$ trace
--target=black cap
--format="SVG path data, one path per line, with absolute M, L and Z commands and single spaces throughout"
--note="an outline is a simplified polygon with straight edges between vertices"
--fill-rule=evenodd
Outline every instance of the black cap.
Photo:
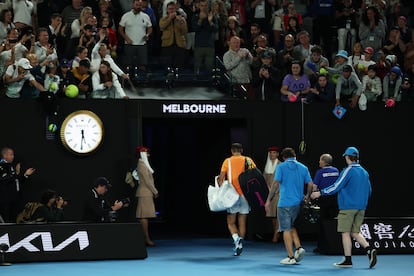
M 347 64 L 343 66 L 342 71 L 345 72 L 352 72 L 352 66 Z
M 106 186 L 108 189 L 112 187 L 112 186 L 109 181 L 106 177 L 98 177 L 95 181 L 94 187 L 102 186 Z
M 89 69 L 90 67 L 90 61 L 87 59 L 83 59 L 79 61 L 79 66 L 83 66 Z

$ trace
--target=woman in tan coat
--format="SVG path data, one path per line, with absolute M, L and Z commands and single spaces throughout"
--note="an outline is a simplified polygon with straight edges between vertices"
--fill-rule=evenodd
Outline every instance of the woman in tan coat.
M 141 146 L 136 148 L 136 152 L 138 156 L 137 169 L 139 180 L 139 184 L 136 192 L 136 196 L 138 199 L 138 203 L 136 211 L 136 216 L 140 221 L 144 235 L 145 241 L 147 246 L 155 246 L 154 242 L 150 238 L 148 227 L 149 222 L 148 221 L 149 218 L 155 218 L 156 216 L 154 201 L 154 198 L 158 198 L 158 191 L 154 184 L 154 180 L 153 175 L 154 171 L 151 167 L 148 161 L 149 153 L 149 148 Z
M 265 179 L 269 190 L 270 191 L 274 181 L 274 177 L 277 165 L 282 162 L 278 159 L 279 155 L 279 151 L 280 151 L 278 147 L 273 146 L 268 148 L 267 161 L 263 173 Z M 266 212 L 266 217 L 272 218 L 274 232 L 272 240 L 274 243 L 278 242 L 279 236 L 278 227 L 277 212 L 277 208 L 279 197 L 279 191 L 277 191 L 275 195 L 270 202 L 270 207 L 268 212 Z

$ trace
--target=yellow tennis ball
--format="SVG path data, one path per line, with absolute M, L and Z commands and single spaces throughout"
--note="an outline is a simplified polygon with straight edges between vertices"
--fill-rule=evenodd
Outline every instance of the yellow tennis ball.
M 325 68 L 320 68 L 319 72 L 321 75 L 325 75 L 329 73 L 328 72 Z
M 49 91 L 56 91 L 57 90 L 57 86 L 55 82 L 52 82 L 51 84 L 50 82 Z
M 79 90 L 77 86 L 73 84 L 71 84 L 67 86 L 65 91 L 65 95 L 70 98 L 74 98 L 78 96 L 79 92 Z
M 57 125 L 55 124 L 49 124 L 48 129 L 50 132 L 56 132 L 57 128 Z
M 364 69 L 364 65 L 362 64 L 358 64 L 358 68 L 359 70 L 363 70 Z

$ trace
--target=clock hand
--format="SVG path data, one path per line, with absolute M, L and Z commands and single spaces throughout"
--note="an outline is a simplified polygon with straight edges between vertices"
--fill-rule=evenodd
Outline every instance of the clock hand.
M 82 151 L 83 148 L 83 142 L 85 141 L 84 132 L 84 131 L 85 130 L 81 129 L 81 146 L 80 144 L 81 148 Z

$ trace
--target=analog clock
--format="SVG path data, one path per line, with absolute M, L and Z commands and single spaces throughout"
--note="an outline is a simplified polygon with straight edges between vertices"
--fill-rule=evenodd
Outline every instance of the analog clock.
M 104 131 L 103 124 L 100 118 L 94 113 L 90 111 L 86 110 L 80 110 L 72 113 L 68 115 L 65 119 L 62 124 L 60 133 L 62 142 L 65 147 L 70 151 L 76 154 L 82 155 L 86 155 L 93 152 L 100 146 L 103 141 L 103 137 Z

